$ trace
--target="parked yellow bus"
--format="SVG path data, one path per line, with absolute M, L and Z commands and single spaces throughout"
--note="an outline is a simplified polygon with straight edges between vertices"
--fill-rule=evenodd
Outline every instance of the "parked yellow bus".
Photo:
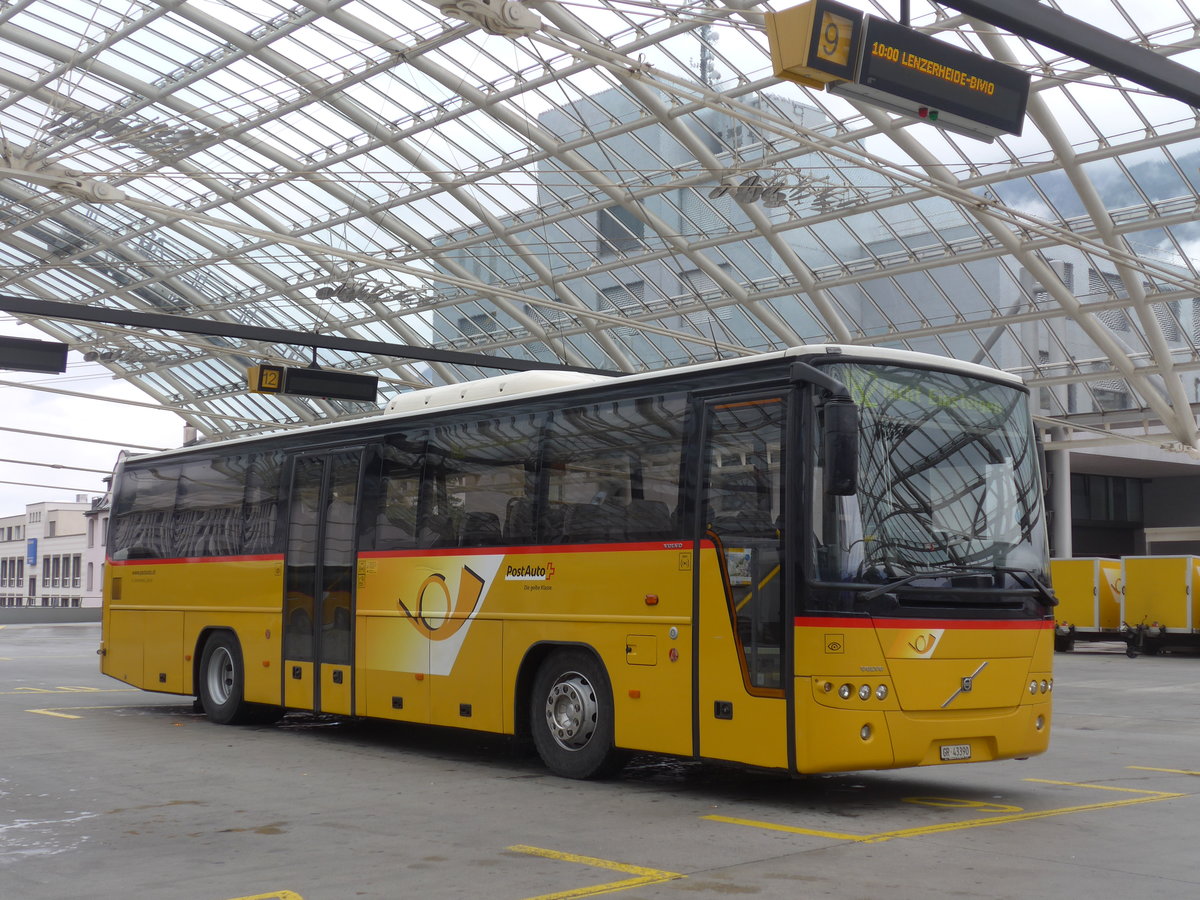
M 399 395 L 379 416 L 274 435 L 205 444 L 120 460 L 114 478 L 100 658 L 103 673 L 146 690 L 197 696 L 207 716 L 219 723 L 270 721 L 292 709 L 459 727 L 530 739 L 552 772 L 581 779 L 614 772 L 631 751 L 728 761 L 798 774 L 1029 757 L 1048 747 L 1051 712 L 1053 623 L 1039 450 L 1023 385 L 1003 372 L 927 355 L 867 348 L 819 346 L 623 378 L 560 372 L 523 373 Z

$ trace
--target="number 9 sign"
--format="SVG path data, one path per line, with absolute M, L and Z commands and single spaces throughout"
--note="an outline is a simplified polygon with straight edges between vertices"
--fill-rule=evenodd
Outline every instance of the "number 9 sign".
M 852 20 L 823 9 L 820 27 L 820 38 L 817 49 L 817 57 L 835 65 L 846 66 L 850 61 L 850 48 L 854 25 Z

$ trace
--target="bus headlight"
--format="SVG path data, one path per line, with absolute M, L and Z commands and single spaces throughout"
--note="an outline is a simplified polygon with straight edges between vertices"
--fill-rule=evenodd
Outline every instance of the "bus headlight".
M 848 700 L 852 697 L 854 689 L 852 685 L 848 683 L 846 683 L 839 687 L 839 697 L 844 700 Z
M 858 691 L 859 700 L 865 701 L 869 700 L 871 696 L 871 687 L 867 684 L 863 684 Z

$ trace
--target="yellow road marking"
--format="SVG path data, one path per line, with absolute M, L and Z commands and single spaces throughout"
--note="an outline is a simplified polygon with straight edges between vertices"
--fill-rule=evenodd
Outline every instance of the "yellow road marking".
M 75 715 L 71 715 L 46 709 L 30 709 L 25 711 L 27 712 L 68 719 L 78 719 L 82 716 Z
M 104 689 L 81 686 L 59 686 L 54 688 L 23 687 L 8 691 L 0 691 L 0 696 L 39 694 L 86 693 L 109 693 L 116 692 L 143 693 L 134 689 Z
M 509 851 L 580 864 L 631 874 L 635 877 L 620 881 L 537 896 L 527 900 L 568 900 L 625 890 L 633 887 L 657 884 L 687 877 L 682 874 L 653 869 L 601 859 L 524 845 L 515 845 L 507 848 Z
M 800 828 L 773 823 L 711 815 L 702 817 L 708 820 L 757 828 L 855 842 L 880 842 L 901 838 L 912 837 L 1047 818 L 1060 815 L 1106 809 L 1183 797 L 1187 794 L 1132 789 L 1092 784 L 1031 779 L 1024 779 L 1029 782 L 1140 794 L 1134 798 L 1037 811 L 1029 811 L 899 830 L 859 835 Z
M 1196 776 L 1200 776 L 1200 771 L 1195 771 L 1175 769 L 1138 766 L 1128 766 L 1127 768 L 1138 770 L 1174 774 L 1178 774 Z
M 237 898 L 232 898 L 232 900 L 303 900 L 302 896 L 292 891 L 284 890 L 270 893 Z
M 126 708 L 121 706 L 83 706 L 79 707 L 69 707 L 49 708 L 27 709 L 26 712 L 51 716 L 69 719 L 77 719 L 82 718 L 81 716 L 65 714 L 61 710 L 90 710 L 119 709 Z

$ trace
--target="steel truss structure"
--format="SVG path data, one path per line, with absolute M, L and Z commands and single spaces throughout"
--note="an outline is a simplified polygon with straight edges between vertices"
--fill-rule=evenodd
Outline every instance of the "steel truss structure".
M 913 3 L 913 27 L 1033 74 L 1024 132 L 986 143 L 773 78 L 761 3 L 514 0 L 244 0 L 9 0 L 0 12 L 0 293 L 107 308 L 496 356 L 498 368 L 319 349 L 320 365 L 381 376 L 386 393 L 498 374 L 505 358 L 634 372 L 826 341 L 898 346 L 992 364 L 1026 377 L 1056 435 L 1100 443 L 1131 439 L 1195 452 L 1200 381 L 1200 280 L 1193 255 L 1200 240 L 1200 119 L 1194 109 L 935 4 Z M 293 345 L 34 317 L 34 325 L 133 382 L 210 438 L 372 412 L 366 405 L 247 394 L 244 370 L 257 362 L 309 363 L 310 350 Z M 1192 0 L 1049 0 L 1051 5 L 1164 56 L 1194 67 L 1200 36 Z M 863 0 L 862 9 L 894 20 L 896 4 Z

